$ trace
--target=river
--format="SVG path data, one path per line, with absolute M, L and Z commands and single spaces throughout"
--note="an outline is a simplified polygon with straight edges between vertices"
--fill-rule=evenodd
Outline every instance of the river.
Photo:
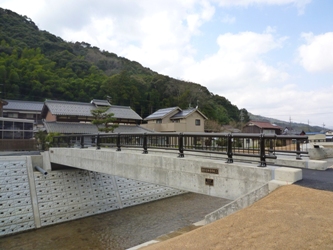
M 230 200 L 191 193 L 187 193 L 181 195 L 118 210 L 72 221 L 15 234 L 0 238 L 0 250 L 28 250 L 32 249 L 39 250 L 64 250 L 73 249 L 88 250 L 126 249 L 154 239 L 160 236 L 193 224 L 204 219 L 205 215 L 221 207 L 230 202 Z

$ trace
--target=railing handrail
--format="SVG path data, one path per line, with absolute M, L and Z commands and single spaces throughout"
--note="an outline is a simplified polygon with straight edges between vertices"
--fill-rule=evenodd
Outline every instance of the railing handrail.
M 296 159 L 301 159 L 301 154 L 307 154 L 307 151 L 301 150 L 300 147 L 301 142 L 307 141 L 309 136 L 303 135 L 286 135 L 243 133 L 196 133 L 186 132 L 182 133 L 176 132 L 163 132 L 159 133 L 149 132 L 144 133 L 118 133 L 76 134 L 55 136 L 53 139 L 53 144 L 59 146 L 60 139 L 66 139 L 62 142 L 69 147 L 74 143 L 70 142 L 75 138 L 76 145 L 79 137 L 80 148 L 84 148 L 86 144 L 90 145 L 95 144 L 97 149 L 104 145 L 113 146 L 117 147 L 117 151 L 121 151 L 121 147 L 142 147 L 144 155 L 148 153 L 148 148 L 170 149 L 179 151 L 179 157 L 184 157 L 184 151 L 213 152 L 227 155 L 227 163 L 233 163 L 233 155 L 253 157 L 260 157 L 260 167 L 266 167 L 266 158 L 276 158 L 275 152 L 296 153 Z M 277 144 L 277 140 L 282 140 L 286 146 L 297 145 L 293 150 L 281 149 Z M 86 137 L 90 137 L 92 141 L 90 144 L 85 142 Z M 252 140 L 252 146 L 249 148 L 250 140 Z M 270 154 L 265 154 L 267 150 Z M 267 146 L 267 141 L 270 144 Z M 213 147 L 216 151 L 212 150 Z

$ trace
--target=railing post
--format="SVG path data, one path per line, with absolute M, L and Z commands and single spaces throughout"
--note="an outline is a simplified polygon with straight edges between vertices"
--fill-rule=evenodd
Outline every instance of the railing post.
M 96 149 L 99 150 L 100 148 L 100 137 L 98 132 L 96 140 Z
M 296 156 L 296 160 L 301 160 L 302 158 L 301 159 L 300 148 L 300 143 L 299 139 L 296 139 L 296 148 L 297 152 Z
M 80 138 L 80 142 L 81 148 L 84 148 L 84 136 L 81 136 Z
M 266 167 L 267 165 L 265 159 L 265 143 L 264 134 L 261 134 L 260 139 L 260 165 L 259 163 L 258 167 Z
M 227 154 L 228 158 L 226 163 L 233 163 L 233 160 L 232 155 L 233 157 L 232 148 L 232 135 L 230 134 L 228 134 L 227 149 Z
M 271 156 L 275 155 L 274 154 L 273 139 L 269 139 L 269 155 Z
M 184 153 L 183 138 L 183 133 L 180 133 L 178 137 L 179 154 L 178 158 L 179 157 L 182 158 L 184 157 Z
M 144 133 L 143 138 L 143 154 L 148 154 L 148 152 L 147 147 L 148 149 L 147 142 L 147 135 L 148 134 Z
M 117 150 L 115 151 L 121 151 L 120 137 L 120 133 L 118 133 L 117 138 Z

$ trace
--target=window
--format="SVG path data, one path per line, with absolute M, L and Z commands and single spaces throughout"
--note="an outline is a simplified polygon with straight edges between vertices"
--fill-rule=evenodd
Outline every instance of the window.
M 11 118 L 18 118 L 18 113 L 8 113 L 8 117 Z
M 196 126 L 200 126 L 200 119 L 195 119 L 195 124 Z
M 156 123 L 161 124 L 162 123 L 162 119 L 158 119 L 157 118 Z

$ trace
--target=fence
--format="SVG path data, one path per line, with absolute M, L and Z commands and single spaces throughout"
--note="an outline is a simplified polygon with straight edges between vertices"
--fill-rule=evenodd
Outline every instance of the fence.
M 301 159 L 301 154 L 307 154 L 307 148 L 302 145 L 307 141 L 308 137 L 304 136 L 290 135 L 291 136 L 281 135 L 251 134 L 239 133 L 233 134 L 221 133 L 112 133 L 108 134 L 94 134 L 76 135 L 56 136 L 53 140 L 53 146 L 60 147 L 78 147 L 82 148 L 89 147 L 96 147 L 97 150 L 103 147 L 113 147 L 120 152 L 122 147 L 138 148 L 142 148 L 144 154 L 148 154 L 148 149 L 161 149 L 178 151 L 178 157 L 185 157 L 185 151 L 189 151 L 208 153 L 223 154 L 227 156 L 227 163 L 233 163 L 234 159 L 233 156 L 238 156 L 253 157 L 259 159 L 259 167 L 265 167 L 267 158 L 277 159 L 277 154 L 292 155 L 296 156 L 296 159 Z

